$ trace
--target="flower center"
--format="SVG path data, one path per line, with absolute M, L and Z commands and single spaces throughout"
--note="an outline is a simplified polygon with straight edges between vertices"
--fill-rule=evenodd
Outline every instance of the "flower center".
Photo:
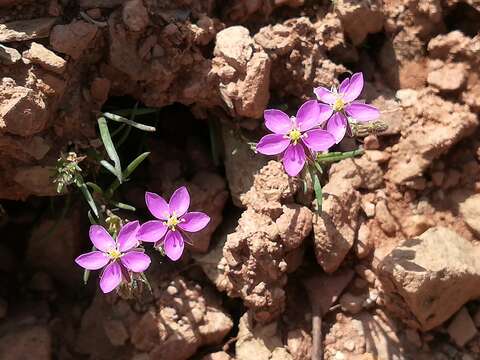
M 337 98 L 334 104 L 333 105 L 333 110 L 338 112 L 343 110 L 345 105 L 345 103 L 342 98 Z
M 107 253 L 110 258 L 115 261 L 122 257 L 122 253 L 119 250 L 115 249 L 111 249 L 110 251 L 109 249 Z
M 176 226 L 181 222 L 181 219 L 180 221 L 174 213 L 173 215 L 171 215 L 165 223 L 165 225 L 171 229 L 173 231 L 175 231 Z
M 288 136 L 292 142 L 296 145 L 299 140 L 302 136 L 301 132 L 297 129 L 294 128 L 294 129 L 289 132 L 288 135 Z

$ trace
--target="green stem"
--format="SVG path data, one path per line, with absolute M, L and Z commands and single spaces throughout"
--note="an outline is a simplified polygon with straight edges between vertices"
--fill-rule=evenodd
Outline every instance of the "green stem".
M 364 149 L 360 148 L 352 151 L 346 152 L 336 152 L 324 154 L 318 154 L 316 158 L 316 162 L 336 162 L 344 159 L 351 158 L 364 154 Z

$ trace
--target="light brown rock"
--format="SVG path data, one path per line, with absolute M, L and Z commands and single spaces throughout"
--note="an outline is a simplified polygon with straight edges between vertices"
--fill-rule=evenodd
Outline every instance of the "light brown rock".
M 477 335 L 478 332 L 472 319 L 468 311 L 464 306 L 453 318 L 447 329 L 447 331 L 450 336 L 459 347 L 463 347 L 464 346 Z
M 480 289 L 476 285 L 480 279 L 480 264 L 479 249 L 453 231 L 443 227 L 433 227 L 418 237 L 406 241 L 395 248 L 380 264 L 378 274 L 383 285 L 387 296 L 386 306 L 402 315 L 402 319 L 424 331 L 429 330 L 443 323 L 467 302 L 480 296 Z
M 264 52 L 262 48 L 255 44 L 247 29 L 242 26 L 232 26 L 221 31 L 217 34 L 214 52 L 215 57 L 212 61 L 213 67 L 212 71 L 219 77 L 219 89 L 220 95 L 225 105 L 230 111 L 237 115 L 249 118 L 257 118 L 261 117 L 265 109 L 269 99 L 270 72 L 271 62 L 269 56 Z
M 478 235 L 480 235 L 480 194 L 473 194 L 469 196 L 459 204 L 459 211 L 463 219 L 472 230 Z
M 353 0 L 338 0 L 335 5 L 336 11 L 341 20 L 346 33 L 351 39 L 354 45 L 358 45 L 363 42 L 369 33 L 375 33 L 380 31 L 383 26 L 383 14 L 380 7 L 381 5 L 379 1 L 360 2 Z
M 455 63 L 445 64 L 441 61 L 435 60 L 430 62 L 429 67 L 430 67 L 430 71 L 427 78 L 428 83 L 433 86 L 441 90 L 446 91 L 452 91 L 460 89 L 464 85 L 467 78 L 467 66 L 462 63 Z
M 359 224 L 358 219 L 361 198 L 359 193 L 347 182 L 342 183 L 331 180 L 323 189 L 324 198 L 321 215 L 314 215 L 313 223 L 314 235 L 314 248 L 317 261 L 327 273 L 331 273 L 337 270 L 340 265 L 353 244 Z
M 38 43 L 32 42 L 29 49 L 23 52 L 23 57 L 31 61 L 31 62 L 39 65 L 43 68 L 47 70 L 52 71 L 56 73 L 61 74 L 65 71 L 66 65 L 66 61 L 62 58 L 42 45 Z
M 77 20 L 69 24 L 55 26 L 52 30 L 50 38 L 50 43 L 55 50 L 68 55 L 75 59 L 78 59 L 90 45 L 97 33 L 98 28 L 94 25 L 81 20 Z
M 253 359 L 264 360 L 269 360 L 273 359 L 280 360 L 293 360 L 291 356 L 285 348 L 284 350 L 282 339 L 278 330 L 278 322 L 272 322 L 266 325 L 254 325 L 251 317 L 246 313 L 241 317 L 239 325 L 239 330 L 235 347 L 237 360 L 249 360 Z
M 306 237 L 310 234 L 312 227 L 312 221 L 313 215 L 311 211 L 306 207 L 295 204 L 285 205 L 282 208 L 284 213 L 275 221 L 280 234 L 280 238 L 281 238 L 286 250 L 289 251 L 298 248 Z
M 30 20 L 22 20 L 1 24 L 0 25 L 0 43 L 9 42 L 25 41 L 35 39 L 49 37 L 50 30 L 57 20 L 57 18 L 47 17 L 45 18 L 41 18 Z
M 123 21 L 131 31 L 141 32 L 148 26 L 149 22 L 149 18 L 147 10 L 145 7 L 143 0 L 128 0 L 123 4 L 122 17 Z
M 3 45 L 0 45 L 0 62 L 1 64 L 10 65 L 17 63 L 22 57 L 21 55 L 16 49 L 7 47 Z
M 403 121 L 406 126 L 402 132 L 402 136 L 398 143 L 398 151 L 392 153 L 392 157 L 389 163 L 389 169 L 385 177 L 397 184 L 403 184 L 409 180 L 421 176 L 426 168 L 430 165 L 432 161 L 448 151 L 452 146 L 462 139 L 470 135 L 478 127 L 478 118 L 466 106 L 444 100 L 437 96 L 431 94 L 426 90 L 413 93 L 413 106 L 406 107 Z

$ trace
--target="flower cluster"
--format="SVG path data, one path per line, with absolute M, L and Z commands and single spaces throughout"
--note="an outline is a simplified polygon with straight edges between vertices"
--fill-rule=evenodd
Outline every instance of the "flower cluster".
M 378 118 L 380 114 L 377 108 L 356 100 L 363 90 L 364 82 L 362 73 L 356 73 L 344 80 L 337 90 L 334 86 L 331 90 L 323 87 L 314 88 L 314 92 L 318 100 L 309 100 L 302 105 L 295 116 L 290 117 L 282 111 L 274 109 L 269 109 L 264 112 L 265 126 L 273 133 L 262 137 L 256 148 L 258 152 L 267 155 L 274 155 L 281 154 L 285 170 L 289 176 L 295 176 L 299 174 L 308 159 L 314 159 L 316 153 L 326 151 L 343 139 L 351 123 L 372 121 Z
M 143 273 L 149 266 L 151 262 L 150 257 L 144 253 L 144 249 L 140 247 L 142 242 L 154 243 L 157 249 L 163 247 L 163 251 L 171 260 L 176 261 L 181 257 L 184 249 L 184 236 L 188 237 L 187 232 L 198 232 L 207 226 L 210 220 L 209 216 L 201 212 L 187 212 L 190 205 L 190 196 L 185 186 L 175 191 L 168 202 L 157 194 L 149 192 L 145 194 L 146 205 L 151 213 L 157 220 L 148 221 L 142 225 L 137 221 L 130 222 L 121 227 L 115 240 L 105 228 L 99 225 L 91 225 L 89 233 L 90 239 L 96 250 L 79 256 L 75 261 L 80 266 L 87 270 L 98 270 L 104 268 L 100 278 L 100 288 L 105 294 L 114 290 L 124 281 L 128 283 L 131 278 L 131 274 Z

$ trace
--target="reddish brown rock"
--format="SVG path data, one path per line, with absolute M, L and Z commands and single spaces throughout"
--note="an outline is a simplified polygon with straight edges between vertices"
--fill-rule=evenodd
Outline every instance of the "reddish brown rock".
M 143 0 L 128 0 L 123 4 L 122 17 L 123 21 L 131 31 L 141 32 L 148 26 L 149 22 L 149 18 L 147 10 L 145 7 Z
M 22 20 L 1 24 L 0 25 L 0 42 L 6 42 L 25 41 L 35 39 L 49 37 L 50 30 L 57 20 L 57 18 L 50 18 L 41 18 L 29 20 Z
M 69 24 L 63 25 L 58 25 L 53 28 L 50 38 L 50 43 L 56 51 L 69 55 L 74 59 L 78 59 L 91 44 L 97 33 L 98 28 L 94 25 L 81 20 L 79 21 L 75 21 Z
M 61 74 L 65 71 L 66 65 L 66 61 L 62 58 L 42 45 L 34 42 L 32 42 L 29 49 L 23 53 L 23 57 L 31 61 L 32 63 L 40 65 L 43 68 L 49 71 L 52 71 L 56 73 Z

